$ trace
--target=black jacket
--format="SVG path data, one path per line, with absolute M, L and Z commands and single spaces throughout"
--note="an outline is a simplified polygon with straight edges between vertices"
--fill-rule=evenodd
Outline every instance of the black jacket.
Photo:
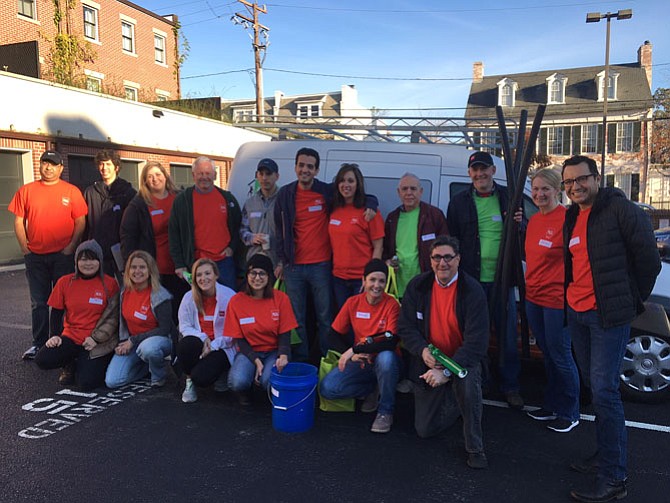
M 456 303 L 456 313 L 460 330 L 463 336 L 463 343 L 453 356 L 453 360 L 466 368 L 474 368 L 486 358 L 490 333 L 488 310 L 486 296 L 480 284 L 460 268 L 458 277 Z M 415 361 L 411 368 L 424 368 L 421 353 L 429 343 L 430 315 L 432 289 L 435 284 L 435 276 L 432 270 L 421 274 L 412 279 L 408 285 L 403 298 L 398 326 L 398 334 L 407 350 L 413 355 Z M 411 373 L 409 378 L 416 381 L 420 369 Z
M 607 328 L 629 323 L 644 310 L 643 303 L 650 295 L 661 266 L 650 220 L 643 211 L 627 200 L 623 192 L 615 188 L 600 188 L 587 222 L 587 248 L 592 274 L 597 308 L 602 319 L 603 327 Z M 565 266 L 565 287 L 572 281 L 572 255 L 569 249 L 569 243 L 579 212 L 579 205 L 573 204 L 567 209 L 563 231 Z
M 136 250 L 142 250 L 147 252 L 154 257 L 156 256 L 155 236 L 154 235 L 153 226 L 148 206 L 142 196 L 138 194 L 131 201 L 125 211 L 121 222 L 120 233 L 120 238 L 121 250 L 124 260 L 127 261 L 129 255 Z
M 112 259 L 111 246 L 120 242 L 120 229 L 123 213 L 136 194 L 136 190 L 125 179 L 117 178 L 109 187 L 102 181 L 98 181 L 85 189 L 84 196 L 88 209 L 86 232 L 86 239 L 95 239 L 102 248 L 105 259 Z

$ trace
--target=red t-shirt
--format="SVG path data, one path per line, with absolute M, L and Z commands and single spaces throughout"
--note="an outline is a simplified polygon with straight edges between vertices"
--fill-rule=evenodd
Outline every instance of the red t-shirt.
M 168 229 L 168 224 L 173 202 L 175 198 L 175 194 L 170 193 L 163 199 L 152 198 L 153 205 L 149 207 L 149 211 L 151 218 L 156 248 L 156 260 L 159 272 L 162 274 L 174 274 L 175 266 L 173 261 L 169 252 Z
M 231 238 L 228 226 L 228 202 L 218 190 L 214 189 L 208 193 L 203 194 L 193 190 L 193 199 L 194 237 L 195 258 L 210 258 L 216 261 L 222 260 L 225 258 L 222 254 L 225 248 L 229 246 Z
M 29 248 L 31 252 L 41 254 L 53 253 L 62 251 L 71 241 L 74 229 L 74 220 L 87 214 L 88 209 L 81 192 L 77 187 L 61 180 L 53 185 L 47 185 L 39 181 L 29 183 L 21 187 L 16 193 L 8 206 L 8 210 L 27 221 L 26 229 Z
M 285 293 L 275 290 L 272 298 L 256 299 L 243 292 L 239 292 L 230 299 L 227 309 L 224 326 L 224 334 L 229 337 L 246 339 L 254 351 L 264 352 L 277 350 L 278 346 L 278 336 L 298 327 L 289 298 Z
M 216 296 L 206 297 L 202 296 L 204 315 L 199 312 L 199 322 L 201 331 L 208 336 L 209 340 L 214 340 L 215 337 L 214 332 L 214 324 L 217 301 Z
M 526 299 L 540 306 L 557 309 L 564 309 L 564 271 L 562 230 L 565 218 L 566 208 L 559 204 L 555 209 L 545 215 L 539 212 L 531 217 L 527 227 L 525 244 L 526 262 Z
M 62 336 L 66 336 L 80 346 L 86 338 L 90 336 L 108 303 L 108 298 L 116 294 L 119 290 L 117 282 L 109 276 L 104 276 L 104 288 L 102 279 L 98 276 L 88 279 L 74 278 L 74 273 L 61 277 L 57 282 L 48 300 L 48 305 L 56 309 L 65 310 Z
M 584 312 L 597 309 L 592 273 L 588 254 L 587 241 L 587 224 L 591 209 L 584 210 L 580 210 L 569 243 L 569 249 L 572 254 L 572 282 L 568 284 L 567 293 L 567 297 L 568 305 L 574 310 L 578 312 Z M 624 270 L 621 274 L 625 274 Z
M 127 326 L 130 335 L 133 336 L 147 332 L 158 327 L 158 323 L 151 309 L 151 287 L 149 286 L 140 291 L 128 289 L 124 291 L 122 306 L 122 314 Z
M 312 264 L 327 261 L 331 259 L 330 239 L 328 233 L 328 216 L 325 197 L 317 192 L 302 189 L 298 183 L 295 200 L 296 212 L 294 226 L 295 254 L 295 264 Z
M 364 217 L 365 208 L 355 208 L 352 204 L 337 208 L 331 213 L 328 228 L 333 257 L 333 275 L 342 279 L 357 279 L 362 277 L 365 266 L 372 258 L 373 248 L 372 241 L 384 238 L 384 223 L 379 210 L 371 222 L 367 222 Z
M 430 330 L 430 342 L 442 351 L 446 356 L 452 357 L 463 343 L 463 337 L 458 322 L 456 311 L 457 285 L 458 279 L 450 285 L 444 288 L 435 282 L 432 289 L 431 297 L 429 326 Z
M 397 301 L 392 297 L 384 293 L 381 301 L 373 306 L 367 301 L 365 292 L 348 298 L 332 324 L 332 328 L 339 333 L 346 334 L 352 328 L 354 335 L 354 344 L 365 342 L 365 338 L 385 331 L 396 333 L 400 307 Z

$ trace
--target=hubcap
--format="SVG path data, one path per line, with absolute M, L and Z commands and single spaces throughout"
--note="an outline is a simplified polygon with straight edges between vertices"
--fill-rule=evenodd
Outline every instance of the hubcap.
M 651 393 L 661 391 L 670 386 L 670 344 L 663 339 L 652 335 L 641 335 L 629 339 L 621 368 L 620 379 L 625 385 L 639 392 Z

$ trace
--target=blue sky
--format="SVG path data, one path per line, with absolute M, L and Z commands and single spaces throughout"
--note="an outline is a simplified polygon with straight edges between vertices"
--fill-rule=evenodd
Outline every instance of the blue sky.
M 289 95 L 339 90 L 342 84 L 355 84 L 361 105 L 388 110 L 387 115 L 463 116 L 471 81 L 473 61 L 483 61 L 486 76 L 604 64 L 606 23 L 585 24 L 586 13 L 633 9 L 633 19 L 611 21 L 610 63 L 629 63 L 637 61 L 637 49 L 646 39 L 653 43 L 653 89 L 670 86 L 670 3 L 666 0 L 583 1 L 575 0 L 454 1 L 366 0 L 282 0 L 265 4 L 269 13 L 260 15 L 260 22 L 270 28 L 269 45 L 264 64 L 264 94 L 269 97 L 278 89 Z M 248 13 L 242 4 L 229 0 L 134 0 L 137 4 L 161 14 L 178 14 L 191 49 L 182 71 L 183 97 L 219 96 L 230 99 L 254 98 L 253 76 L 244 69 L 253 69 L 254 62 L 250 36 L 252 32 L 232 23 L 229 18 L 237 12 Z M 362 77 L 385 77 L 384 81 Z M 307 75 L 285 71 L 323 74 Z M 410 79 L 452 79 L 431 81 Z M 200 75 L 222 73 L 204 78 Z

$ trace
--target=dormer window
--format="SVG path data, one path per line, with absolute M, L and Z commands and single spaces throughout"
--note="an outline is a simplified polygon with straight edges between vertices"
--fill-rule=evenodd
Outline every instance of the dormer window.
M 514 81 L 506 77 L 497 83 L 498 89 L 498 105 L 505 107 L 515 107 L 515 93 L 519 85 Z
M 546 79 L 547 83 L 548 97 L 547 104 L 565 104 L 565 90 L 567 82 L 567 76 L 558 73 L 554 73 Z
M 619 73 L 615 70 L 609 69 L 609 75 L 607 89 L 607 100 L 617 100 L 618 81 Z M 597 74 L 596 80 L 598 87 L 598 101 L 603 101 L 604 97 L 603 93 L 605 72 L 603 71 Z

